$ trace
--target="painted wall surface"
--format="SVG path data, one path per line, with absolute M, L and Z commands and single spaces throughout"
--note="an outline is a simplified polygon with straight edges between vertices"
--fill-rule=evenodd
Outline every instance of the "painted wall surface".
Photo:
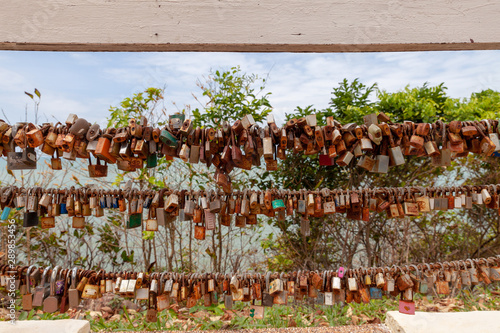
M 340 52 L 471 49 L 500 49 L 500 1 L 494 0 L 325 0 L 82 0 L 1 0 L 0 5 L 0 49 L 114 51 L 159 51 L 163 50 L 184 51 L 255 51 Z

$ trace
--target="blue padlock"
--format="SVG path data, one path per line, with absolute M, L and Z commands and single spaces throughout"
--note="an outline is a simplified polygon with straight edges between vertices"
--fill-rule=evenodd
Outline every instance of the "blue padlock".
M 60 206 L 60 214 L 68 214 L 67 208 L 66 207 L 66 203 L 61 203 Z
M 106 207 L 107 209 L 106 204 L 106 200 L 104 196 L 102 198 L 101 196 L 99 203 L 101 208 L 105 209 Z
M 152 201 L 151 197 L 148 196 L 144 201 L 143 206 L 143 208 L 149 209 L 150 206 Z
M 11 208 L 9 207 L 5 207 L 2 212 L 1 216 L 0 217 L 1 220 L 7 220 L 10 214 Z
M 382 299 L 382 289 L 375 287 L 370 287 L 370 298 L 373 299 Z

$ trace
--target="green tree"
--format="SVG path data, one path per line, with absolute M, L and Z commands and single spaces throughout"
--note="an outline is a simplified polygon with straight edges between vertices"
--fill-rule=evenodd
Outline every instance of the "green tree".
M 120 256 L 125 260 L 143 263 L 144 267 L 148 267 L 151 262 L 162 262 L 160 252 L 164 251 L 165 265 L 168 270 L 191 271 L 196 270 L 202 262 L 208 260 L 213 271 L 238 270 L 250 259 L 245 258 L 246 253 L 255 253 L 256 248 L 250 240 L 259 236 L 262 228 L 258 226 L 252 230 L 219 226 L 214 232 L 207 231 L 207 239 L 203 242 L 193 240 L 193 223 L 187 220 L 169 224 L 164 230 L 155 233 L 143 231 L 141 240 L 142 246 L 141 251 L 134 251 L 133 239 Z M 254 75 L 243 74 L 238 66 L 228 70 L 217 70 L 210 73 L 205 82 L 198 82 L 203 97 L 195 97 L 203 107 L 192 111 L 194 126 L 213 127 L 218 128 L 226 121 L 230 124 L 248 114 L 253 116 L 256 122 L 260 123 L 271 110 L 268 94 L 264 90 L 266 80 Z M 158 161 L 158 167 L 151 169 L 143 168 L 135 172 L 117 175 L 115 185 L 126 179 L 134 180 L 141 189 L 158 189 L 166 186 L 172 189 L 206 190 L 217 186 L 213 178 L 213 165 L 209 170 L 203 163 L 193 164 L 175 161 L 167 161 L 163 158 Z M 111 107 L 107 125 L 126 126 L 131 118 L 145 117 L 149 119 L 155 119 L 154 123 L 161 126 L 167 123 L 167 114 L 164 104 L 164 91 L 157 88 L 148 88 L 143 92 L 137 93 L 121 102 L 119 107 Z M 234 188 L 250 183 L 256 175 L 252 172 L 236 168 L 231 174 Z M 115 242 L 107 240 L 107 250 L 115 251 Z M 133 257 L 133 253 L 142 255 L 142 260 Z M 189 106 L 181 111 L 189 115 Z M 127 242 L 129 235 L 125 235 L 121 242 Z M 118 215 L 114 217 L 122 220 L 121 226 L 126 222 Z M 159 251 L 155 249 L 159 244 Z
M 481 254 L 490 254 L 499 249 L 498 213 L 490 209 L 476 207 L 471 211 L 456 210 L 445 212 L 435 212 L 415 218 L 387 219 L 384 214 L 372 213 L 369 223 L 346 219 L 343 214 L 336 214 L 318 219 L 310 217 L 311 235 L 306 237 L 300 233 L 300 218 L 290 216 L 284 221 L 270 220 L 271 224 L 279 230 L 262 243 L 269 256 L 269 267 L 278 270 L 297 268 L 314 269 L 328 269 L 342 265 L 355 266 L 355 261 L 364 265 L 377 265 L 424 260 L 429 261 L 455 259 Z M 402 91 L 390 92 L 378 89 L 376 85 L 366 86 L 356 79 L 352 83 L 344 79 L 333 91 L 330 106 L 322 110 L 314 109 L 311 105 L 305 108 L 297 107 L 294 113 L 287 115 L 287 120 L 315 113 L 321 125 L 327 116 L 332 116 L 342 124 L 353 122 L 362 124 L 364 115 L 381 111 L 389 115 L 394 123 L 409 120 L 416 122 L 426 122 L 460 120 L 477 120 L 495 117 L 498 109 L 499 93 L 489 90 L 472 94 L 471 98 L 460 101 L 446 96 L 446 87 L 442 84 L 433 87 L 426 84 L 420 87 L 405 87 Z M 454 159 L 451 167 L 446 168 L 433 166 L 428 158 L 407 156 L 405 165 L 390 168 L 389 174 L 373 174 L 352 164 L 346 167 L 319 165 L 317 155 L 300 155 L 294 154 L 281 161 L 279 170 L 271 174 L 284 188 L 299 189 L 339 188 L 346 189 L 382 187 L 423 186 L 463 183 L 465 178 L 467 184 L 482 183 L 498 183 L 498 158 L 482 158 L 478 156 Z M 374 92 L 378 100 L 372 102 Z M 451 230 L 462 230 L 459 234 Z
M 266 79 L 253 74 L 243 73 L 239 67 L 233 67 L 228 70 L 218 70 L 212 71 L 205 81 L 197 83 L 202 92 L 202 97 L 194 96 L 202 106 L 201 110 L 197 108 L 192 111 L 195 126 L 220 128 L 225 121 L 231 125 L 236 121 L 241 119 L 246 115 L 251 115 L 257 124 L 261 124 L 272 109 L 269 99 L 270 93 L 265 91 Z M 211 239 L 207 246 L 205 252 L 211 257 L 213 270 L 222 272 L 228 270 L 237 271 L 244 267 L 253 266 L 254 270 L 258 262 L 259 253 L 254 241 L 263 231 L 261 220 L 259 224 L 251 229 L 229 228 L 219 225 L 215 231 L 207 234 Z M 249 171 L 235 168 L 231 173 L 232 185 L 234 189 L 247 188 L 258 186 L 260 181 L 269 183 L 270 175 L 263 168 L 254 168 Z M 194 167 L 190 177 L 190 182 L 197 188 L 203 189 L 212 187 L 216 187 L 212 172 L 203 167 Z M 223 141 L 227 142 L 230 138 L 226 137 Z
M 433 87 L 429 86 L 427 82 L 421 87 L 410 88 L 410 86 L 406 86 L 404 90 L 392 93 L 385 91 L 379 90 L 377 96 L 379 100 L 376 104 L 378 111 L 382 111 L 390 116 L 392 121 L 401 123 L 405 120 L 410 120 L 417 123 L 426 122 L 431 123 L 440 120 L 445 120 L 448 109 L 447 107 L 450 99 L 446 94 L 446 88 L 443 83 Z
M 108 127 L 124 127 L 128 126 L 128 121 L 133 118 L 138 120 L 142 115 L 150 119 L 152 123 L 162 126 L 165 120 L 164 97 L 164 89 L 150 87 L 141 92 L 135 94 L 131 97 L 127 97 L 121 102 L 119 107 L 115 107 L 111 106 L 109 110 L 110 114 L 108 118 Z
M 201 110 L 197 108 L 193 110 L 194 122 L 194 126 L 220 126 L 224 121 L 233 122 L 248 114 L 252 115 L 256 122 L 261 122 L 272 109 L 268 98 L 270 93 L 264 93 L 265 89 L 266 79 L 253 74 L 249 75 L 242 72 L 239 66 L 223 71 L 218 69 L 211 73 L 205 82 L 198 82 L 198 86 L 201 88 L 203 96 L 209 100 L 207 102 L 196 99 L 204 106 Z

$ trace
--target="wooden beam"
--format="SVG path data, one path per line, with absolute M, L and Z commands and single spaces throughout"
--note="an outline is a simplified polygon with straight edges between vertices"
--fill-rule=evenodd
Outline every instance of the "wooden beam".
M 460 1 L 436 0 L 407 1 L 399 0 L 216 0 L 48 0 L 44 1 L 28 0 L 3 0 L 0 6 L 0 49 L 9 50 L 74 51 L 203 51 L 238 52 L 362 52 L 395 51 L 462 50 L 481 50 L 500 49 L 500 21 L 497 17 L 500 12 L 500 2 L 492 0 L 464 0 Z

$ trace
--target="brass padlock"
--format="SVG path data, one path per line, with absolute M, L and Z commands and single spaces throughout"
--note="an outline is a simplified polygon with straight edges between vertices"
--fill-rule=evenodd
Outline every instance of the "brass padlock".
M 136 288 L 135 293 L 135 297 L 133 297 L 137 300 L 148 300 L 149 298 L 149 288 Z
M 383 288 L 385 284 L 385 281 L 383 273 L 380 271 L 376 274 L 375 279 L 376 287 L 379 288 Z
M 395 281 L 392 276 L 388 273 L 386 273 L 386 284 L 384 288 L 387 292 L 394 292 L 395 290 Z
M 351 275 L 347 280 L 348 286 L 349 291 L 357 291 L 358 289 L 358 287 L 357 278 Z
M 90 156 L 89 157 L 89 163 L 88 167 L 89 177 L 94 178 L 102 177 L 106 177 L 107 175 L 108 167 L 106 164 L 102 165 L 100 164 L 100 160 L 101 159 L 97 158 L 97 164 L 92 164 L 92 162 Z
M 379 126 L 375 125 L 376 124 L 371 124 L 368 128 L 368 136 L 372 142 L 373 141 L 376 145 L 380 145 L 381 142 L 383 137 L 382 132 Z
M 480 153 L 486 156 L 491 156 L 495 151 L 496 147 L 492 140 L 491 141 L 490 137 L 485 135 L 484 134 L 484 133 L 480 131 L 481 135 L 484 135 L 480 141 Z
M 149 218 L 146 221 L 146 230 L 149 231 L 158 231 L 158 221 L 157 219 Z
M 110 155 L 114 157 L 118 160 L 122 159 L 121 158 L 120 152 L 122 143 L 121 143 L 114 140 L 111 143 L 108 151 Z
M 258 196 L 257 192 L 253 191 L 250 196 L 249 202 L 250 208 L 251 209 L 256 209 L 258 206 L 260 209 L 258 201 Z M 220 199 L 219 201 L 219 207 L 220 205 Z
M 185 119 L 185 115 L 183 114 L 178 113 L 178 114 L 169 115 L 169 127 L 175 130 L 179 130 L 182 125 Z
M 9 128 L 1 137 L 1 145 L 3 149 L 5 156 L 5 152 L 9 152 L 14 151 L 15 143 L 12 137 L 12 128 Z
M 211 212 L 209 209 L 204 209 L 205 225 L 206 230 L 215 230 L 216 224 L 216 218 L 215 213 Z
M 124 277 L 123 280 L 120 276 L 117 280 L 115 289 L 119 294 L 123 296 L 127 296 L 127 290 L 129 281 L 128 277 Z M 117 291 L 116 289 L 117 287 L 118 289 Z
M 442 273 L 438 274 L 438 280 L 435 281 L 435 289 L 438 295 L 439 294 L 443 295 L 447 295 L 450 293 L 449 284 L 448 282 L 444 280 L 444 276 L 441 275 L 444 273 L 440 272 Z
M 157 311 L 155 308 L 151 308 L 151 304 L 154 304 L 153 306 L 155 305 L 154 302 L 155 297 L 150 296 L 148 299 L 150 304 L 148 309 L 146 312 L 146 321 L 150 323 L 156 323 L 158 320 Z M 152 298 L 153 300 L 153 301 L 151 300 Z
M 487 205 L 492 201 L 492 197 L 491 196 L 486 188 L 483 188 L 481 191 L 482 204 L 483 203 Z
M 388 170 L 390 161 L 390 157 L 388 155 L 382 154 L 380 154 L 376 156 L 376 162 L 373 167 L 372 172 L 383 173 L 388 173 Z
M 34 148 L 26 148 L 21 152 L 15 152 L 15 151 L 7 153 L 7 170 L 29 170 L 36 169 L 37 164 L 36 157 L 36 153 Z
M 335 202 L 331 196 L 330 196 L 328 200 L 324 202 L 324 206 L 323 204 L 324 210 L 324 214 L 334 214 L 336 211 L 336 207 Z
M 179 132 L 185 136 L 186 136 L 191 132 L 193 128 L 193 124 L 191 120 L 192 119 L 186 119 L 182 124 L 181 129 L 180 127 Z
M 22 295 L 22 304 L 23 310 L 28 311 L 32 310 L 33 306 L 32 302 L 33 300 L 32 288 L 31 288 L 34 284 L 32 280 L 33 279 L 30 279 L 32 272 L 33 268 L 34 269 L 38 272 L 38 266 L 34 265 L 32 265 L 28 267 L 26 274 L 26 293 Z
M 199 143 L 199 139 L 201 130 L 199 129 L 200 128 L 196 129 L 195 134 L 194 144 L 192 145 L 191 146 L 189 159 L 189 163 L 194 164 L 195 164 L 199 163 L 200 159 L 200 155 L 201 147 Z
M 60 125 L 60 123 L 57 123 L 55 126 L 50 128 L 45 139 L 45 144 L 53 148 L 56 148 L 56 141 L 58 137 L 57 130 L 58 125 Z
M 209 208 L 211 213 L 216 213 L 220 212 L 221 208 L 221 201 L 219 197 L 218 193 L 216 193 L 215 196 L 210 202 Z
M 346 147 L 351 147 L 357 140 L 355 136 L 351 131 L 344 131 L 343 135 L 342 133 L 342 138 L 345 143 Z
M 419 207 L 417 203 L 413 201 L 414 199 L 408 194 L 405 199 L 404 205 L 404 214 L 408 216 L 418 216 L 419 214 Z
M 86 193 L 82 202 L 81 215 L 84 216 L 91 216 L 92 214 L 91 208 L 89 203 L 88 200 L 88 194 Z
M 178 206 L 179 202 L 179 198 L 177 193 L 171 193 L 167 199 L 167 200 L 164 207 L 165 211 L 170 213 L 174 211 Z
M 124 143 L 122 142 L 128 141 L 129 137 L 128 128 L 122 128 L 118 129 L 116 134 L 114 135 L 113 140 L 114 141 L 120 143 Z
M 405 161 L 403 153 L 400 146 L 396 146 L 394 142 L 391 134 L 389 137 L 390 141 L 390 148 L 388 149 L 388 153 L 390 158 L 391 164 L 397 166 L 405 164 Z
M 50 167 L 52 170 L 62 170 L 62 161 L 59 156 L 59 151 L 56 149 L 54 149 L 55 153 L 56 153 L 56 157 L 52 156 L 51 160 Z
M 81 216 L 73 216 L 72 219 L 72 227 L 78 229 L 83 229 L 85 226 L 85 218 Z
M 44 207 L 48 207 L 51 202 L 52 202 L 52 198 L 51 194 L 45 191 L 44 191 L 41 197 L 38 202 L 39 205 Z
M 424 143 L 424 148 L 428 156 L 435 156 L 440 154 L 437 145 L 435 141 L 428 141 Z
M 96 299 L 101 297 L 99 284 L 98 286 L 97 281 L 97 280 L 95 276 L 91 276 L 88 281 L 85 285 L 83 290 L 82 293 L 81 298 L 86 299 Z
M 165 211 L 163 207 L 159 207 L 161 208 L 156 208 L 156 218 L 158 222 L 158 225 L 165 226 L 171 222 L 171 219 L 169 218 L 170 214 Z
M 185 142 L 181 147 L 181 149 L 179 153 L 179 158 L 185 162 L 189 162 L 188 161 L 190 157 L 190 148 Z
M 43 302 L 43 311 L 46 313 L 52 313 L 60 309 L 59 308 L 59 307 L 61 299 L 60 296 L 56 295 L 56 288 L 55 284 L 60 268 L 59 266 L 56 266 L 52 271 L 50 282 L 50 296 L 47 297 Z
M 35 307 L 42 306 L 43 304 L 43 300 L 48 296 L 50 291 L 48 287 L 49 287 L 49 285 L 46 281 L 48 272 L 52 268 L 49 266 L 45 268 L 43 272 L 41 281 L 39 285 L 35 288 L 34 296 L 33 297 L 32 306 Z
M 198 240 L 205 240 L 205 226 L 203 225 L 197 225 L 199 224 L 195 225 L 194 234 L 194 238 Z
M 426 194 L 425 191 L 423 195 L 416 198 L 416 202 L 418 206 L 418 210 L 421 212 L 430 212 L 431 208 L 430 207 L 430 203 L 429 198 Z
M 28 131 L 26 132 L 26 136 L 28 144 L 31 148 L 35 148 L 38 147 L 44 143 L 44 138 L 43 134 L 41 130 L 38 126 L 35 125 L 30 123 L 27 127 L 28 127 Z
M 349 165 L 352 160 L 354 156 L 350 151 L 344 151 L 337 159 L 336 161 L 337 165 L 341 166 L 345 166 Z M 337 151 L 338 153 L 338 149 L 337 147 Z M 341 142 L 343 142 L 342 140 Z
M 88 271 L 86 271 L 84 275 L 81 275 L 77 285 L 76 288 L 79 292 L 83 292 L 84 288 L 87 283 L 89 279 L 88 276 L 91 273 Z M 76 281 L 75 282 L 76 284 Z
M 246 114 L 241 121 L 242 124 L 245 129 L 247 129 L 251 127 L 251 126 L 255 124 L 255 121 L 252 115 L 250 114 Z
M 367 155 L 363 155 L 359 160 L 357 164 L 357 166 L 362 168 L 368 171 L 371 171 L 374 167 L 377 161 L 369 156 Z
M 142 125 L 137 123 L 136 119 L 130 119 L 129 122 L 130 131 L 131 135 L 138 138 L 142 138 L 142 133 L 143 127 Z
M 71 152 L 73 149 L 74 145 L 76 141 L 75 135 L 69 133 L 64 136 L 63 142 L 61 146 L 61 149 L 65 152 Z
M 414 285 L 413 281 L 408 273 L 406 273 L 401 270 L 401 274 L 399 276 L 396 280 L 396 284 L 399 290 L 402 291 L 403 291 L 410 288 Z
M 71 270 L 71 282 L 69 286 L 68 293 L 68 300 L 69 306 L 70 308 L 74 308 L 78 306 L 80 301 L 80 292 L 76 289 L 77 275 L 78 270 L 76 267 Z
M 283 291 L 283 282 L 280 278 L 276 278 L 278 279 L 274 279 L 270 284 L 269 289 L 269 294 L 273 295 L 273 296 Z
M 250 213 L 250 200 L 248 199 L 247 190 L 245 190 L 242 197 L 241 202 L 240 212 L 243 216 L 247 217 Z M 283 206 L 284 208 L 284 203 Z
M 324 139 L 323 132 L 322 128 L 318 126 L 318 127 L 315 128 L 315 139 L 318 147 L 320 148 L 324 147 L 325 144 Z
M 69 127 L 69 133 L 73 135 L 78 138 L 82 138 L 86 135 L 89 130 L 91 125 L 89 122 L 82 118 L 77 118 L 70 124 L 66 123 Z
M 117 163 L 116 162 L 116 158 L 109 153 L 109 149 L 111 144 L 111 138 L 113 137 L 108 134 L 104 134 L 103 136 L 98 139 L 97 145 L 95 149 L 94 155 L 107 162 L 111 164 Z
M 185 199 L 184 210 L 184 214 L 188 216 L 192 216 L 194 214 L 195 204 L 192 195 L 190 197 L 189 195 L 186 201 Z
M 13 141 L 16 145 L 22 149 L 26 148 L 28 146 L 27 143 L 26 133 L 27 127 L 27 123 L 22 123 L 18 122 L 13 128 L 12 131 Z
M 52 216 L 48 216 L 44 217 L 41 217 L 41 228 L 43 229 L 54 228 L 55 226 L 55 218 Z
M 149 154 L 149 147 L 145 140 L 139 139 L 137 139 L 136 142 L 135 146 L 133 147 L 132 152 L 142 159 L 146 159 Z
M 74 114 L 70 113 L 67 118 L 65 122 L 68 127 L 75 123 L 78 118 L 78 116 Z
M 263 140 L 263 147 L 264 153 L 263 151 L 264 158 L 270 160 L 274 158 L 274 151 L 273 147 L 272 138 L 270 137 L 264 137 Z

